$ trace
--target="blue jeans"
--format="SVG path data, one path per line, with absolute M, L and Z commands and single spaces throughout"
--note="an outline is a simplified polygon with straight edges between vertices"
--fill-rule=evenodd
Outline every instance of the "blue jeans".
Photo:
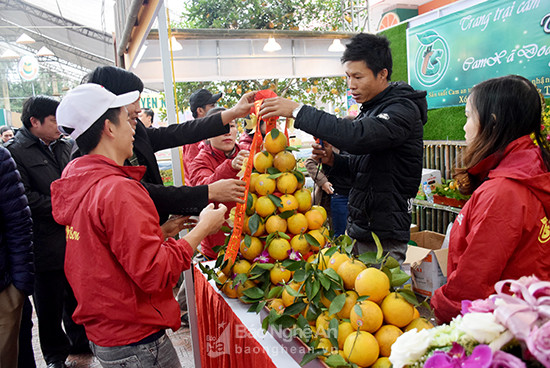
M 332 224 L 334 232 L 334 236 L 336 237 L 345 233 L 346 228 L 347 224 L 348 210 L 347 204 L 348 204 L 348 195 L 340 195 L 335 193 L 331 196 L 331 200 L 330 204 L 331 208 L 331 212 Z
M 168 336 L 165 334 L 153 342 L 133 346 L 129 345 L 112 347 L 102 347 L 89 342 L 93 353 L 103 368 L 148 368 L 152 367 L 159 368 L 181 368 L 177 353 L 171 341 Z

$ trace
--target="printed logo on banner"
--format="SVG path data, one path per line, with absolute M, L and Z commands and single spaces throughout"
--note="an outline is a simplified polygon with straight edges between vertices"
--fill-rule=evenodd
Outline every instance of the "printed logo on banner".
M 465 104 L 471 87 L 490 78 L 512 74 L 522 75 L 531 81 L 546 98 L 550 95 L 549 59 L 550 53 L 549 37 L 550 33 L 550 1 L 534 0 L 490 0 L 470 6 L 459 4 L 469 2 L 456 2 L 450 5 L 448 14 L 407 28 L 407 52 L 409 84 L 414 88 L 427 90 L 428 109 Z M 461 10 L 451 11 L 456 8 Z
M 222 332 L 218 337 L 210 335 L 207 336 L 207 355 L 212 358 L 215 358 L 225 354 L 230 354 L 230 326 L 227 322 L 223 322 L 218 325 L 218 329 L 224 328 Z
M 295 336 L 292 330 L 279 328 L 270 330 L 270 335 L 282 345 L 274 344 L 266 346 L 261 343 L 266 340 L 266 334 L 262 328 L 250 329 L 240 324 L 235 324 L 231 325 L 227 322 L 220 322 L 218 326 L 219 335 L 206 335 L 206 352 L 208 357 L 213 358 L 217 358 L 226 354 L 244 354 L 248 355 L 255 354 L 263 354 L 267 353 L 275 356 L 285 352 L 293 356 L 302 356 L 307 353 L 309 349 L 304 345 L 294 346 L 296 345 L 288 346 L 294 340 Z M 298 335 L 307 338 L 311 338 L 311 329 L 303 330 L 297 328 Z M 260 344 L 250 344 L 240 339 L 254 339 Z
M 415 57 L 415 74 L 417 79 L 423 86 L 428 87 L 435 85 L 441 80 L 447 71 L 449 66 L 449 48 L 446 40 L 435 31 L 431 29 L 416 35 L 421 46 L 418 50 Z

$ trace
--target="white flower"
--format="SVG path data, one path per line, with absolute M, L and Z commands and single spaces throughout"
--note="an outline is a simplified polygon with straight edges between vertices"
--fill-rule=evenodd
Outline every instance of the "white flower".
M 494 352 L 500 349 L 514 338 L 514 336 L 511 331 L 507 330 L 503 333 L 497 338 L 490 343 L 489 346 L 492 350 Z
M 458 327 L 462 331 L 480 343 L 485 344 L 489 344 L 501 335 L 501 333 L 505 331 L 505 327 L 497 322 L 495 316 L 491 313 L 469 313 L 463 316 L 462 321 Z
M 462 316 L 457 316 L 451 321 L 449 325 L 440 325 L 435 327 L 431 331 L 433 338 L 431 344 L 432 346 L 439 347 L 451 346 L 452 342 L 456 342 L 461 340 L 465 333 L 456 327 L 462 322 Z
M 401 368 L 408 364 L 412 364 L 424 355 L 431 342 L 432 337 L 430 330 L 426 329 L 417 332 L 417 329 L 415 328 L 399 336 L 392 346 L 390 358 L 389 358 L 392 363 L 394 368 Z

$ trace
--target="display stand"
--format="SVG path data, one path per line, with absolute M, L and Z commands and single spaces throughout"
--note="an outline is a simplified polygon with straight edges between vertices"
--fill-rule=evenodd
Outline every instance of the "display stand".
M 424 200 L 413 199 L 412 222 L 418 225 L 419 231 L 428 230 L 444 234 L 446 231 L 448 224 L 454 221 L 456 217 L 461 210 L 461 208 L 452 207 L 434 203 Z
M 195 285 L 196 318 L 190 318 L 191 330 L 197 332 L 193 337 L 193 343 L 194 353 L 196 357 L 200 356 L 200 367 L 271 367 L 300 368 L 299 363 L 309 349 L 294 338 L 288 338 L 288 332 L 279 333 L 269 330 L 264 334 L 262 327 L 262 316 L 248 311 L 249 306 L 236 299 L 230 299 L 218 290 L 213 280 L 208 281 L 206 276 L 196 264 L 193 269 Z M 322 367 L 323 363 L 317 359 L 304 366 L 307 368 Z M 213 268 L 215 261 L 202 263 Z

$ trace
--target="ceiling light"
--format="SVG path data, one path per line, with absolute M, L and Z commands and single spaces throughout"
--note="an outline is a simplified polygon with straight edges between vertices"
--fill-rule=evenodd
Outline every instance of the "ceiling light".
M 41 47 L 36 54 L 36 56 L 45 56 L 43 57 L 50 56 L 55 56 L 55 54 L 49 49 L 45 46 Z
M 18 54 L 10 49 L 6 49 L 2 54 L 0 57 L 0 59 L 17 59 L 21 56 Z
M 264 45 L 263 50 L 264 51 L 269 52 L 273 52 L 281 50 L 281 48 L 280 44 L 276 42 L 276 41 L 273 37 L 269 37 L 268 42 Z
M 171 40 L 171 43 L 172 51 L 178 51 L 183 50 L 182 44 L 178 42 L 175 36 L 172 36 L 170 40 Z
M 341 52 L 345 51 L 345 46 L 341 43 L 340 39 L 334 39 L 331 45 L 329 46 L 328 51 L 331 52 Z
M 25 33 L 23 33 L 16 41 L 16 43 L 23 44 L 31 44 L 36 42 L 36 41 Z

